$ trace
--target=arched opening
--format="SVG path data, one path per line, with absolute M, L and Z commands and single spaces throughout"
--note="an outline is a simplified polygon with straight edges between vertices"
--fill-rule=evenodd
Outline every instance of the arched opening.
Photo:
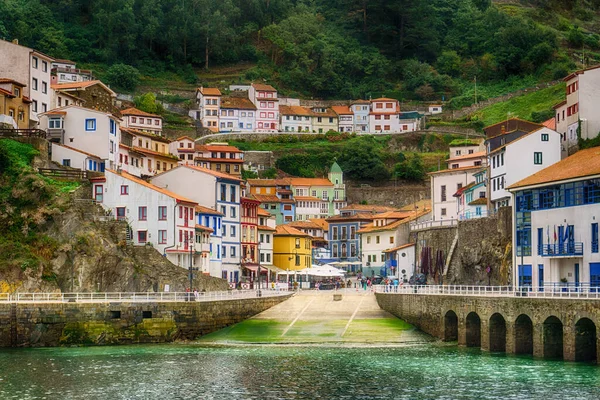
M 517 318 L 515 322 L 515 339 L 515 354 L 533 354 L 533 324 L 531 318 L 524 314 L 520 314 Z
M 467 315 L 466 320 L 466 347 L 481 347 L 481 322 L 480 318 L 477 313 L 472 312 Z
M 547 359 L 563 359 L 563 324 L 556 316 L 550 316 L 543 322 L 543 349 L 544 351 L 543 356 Z
M 489 346 L 491 352 L 506 352 L 506 322 L 503 316 L 499 313 L 495 313 L 490 317 L 489 326 Z
M 584 361 L 588 362 L 597 360 L 597 342 L 596 327 L 593 321 L 587 318 L 582 318 L 575 325 L 575 361 Z
M 444 341 L 458 341 L 458 318 L 455 312 L 450 310 L 445 314 L 444 321 Z

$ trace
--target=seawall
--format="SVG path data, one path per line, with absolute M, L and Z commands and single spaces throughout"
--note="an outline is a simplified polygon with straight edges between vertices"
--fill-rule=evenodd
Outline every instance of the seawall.
M 118 303 L 24 303 L 0 304 L 0 347 L 49 347 L 65 345 L 109 345 L 143 343 L 162 343 L 180 340 L 194 340 L 201 336 L 242 321 L 290 298 L 292 294 L 283 296 L 204 302 Z

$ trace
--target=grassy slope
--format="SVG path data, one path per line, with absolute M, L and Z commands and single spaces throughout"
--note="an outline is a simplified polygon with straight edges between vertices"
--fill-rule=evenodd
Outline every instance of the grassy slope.
M 564 84 L 560 84 L 553 87 L 544 89 L 533 93 L 529 93 L 518 97 L 513 98 L 505 102 L 495 104 L 482 109 L 473 115 L 478 119 L 483 121 L 486 126 L 499 122 L 510 117 L 517 117 L 523 119 L 530 119 L 532 112 L 549 110 L 554 105 L 565 99 L 565 88 Z

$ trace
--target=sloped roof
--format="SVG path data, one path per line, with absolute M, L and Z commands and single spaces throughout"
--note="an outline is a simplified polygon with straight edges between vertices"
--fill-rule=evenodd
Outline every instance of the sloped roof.
M 301 236 L 303 237 L 310 236 L 304 232 L 297 229 L 289 225 L 278 225 L 276 228 L 275 235 L 280 236 Z
M 236 147 L 228 145 L 216 144 L 214 145 L 210 144 L 206 144 L 204 145 L 199 145 L 195 147 L 199 150 L 202 150 L 219 152 L 240 153 L 244 153 Z
M 488 201 L 487 198 L 478 198 L 467 204 L 470 205 L 487 205 Z
M 223 213 L 222 213 L 211 208 L 200 205 L 198 205 L 195 207 L 195 211 L 198 213 L 203 214 L 216 215 L 223 216 Z
M 293 198 L 297 201 L 313 201 L 320 202 L 321 200 L 320 198 L 311 196 L 296 196 Z
M 399 226 L 410 222 L 417 219 L 422 216 L 431 212 L 431 210 L 419 210 L 408 217 L 398 220 L 386 225 L 382 226 L 375 226 L 373 222 L 366 225 L 362 228 L 357 231 L 359 233 L 369 233 L 373 232 L 394 230 L 398 228 Z M 377 219 L 376 215 L 373 219 Z
M 66 148 L 67 149 L 83 154 L 87 156 L 102 160 L 102 157 L 99 156 L 88 152 L 86 152 L 76 148 L 62 144 L 56 143 L 51 143 L 54 145 Z
M 275 187 L 276 185 L 276 180 L 274 179 L 247 179 L 248 184 L 255 187 Z
M 383 98 L 380 98 L 372 99 L 371 102 L 378 102 L 382 101 L 393 102 L 398 102 L 398 100 L 396 99 L 381 97 Z
M 468 171 L 470 170 L 481 169 L 481 166 L 465 166 L 467 167 L 462 167 L 451 169 L 446 169 L 438 171 L 429 172 L 428 175 L 435 175 L 447 173 L 455 173 Z
M 556 130 L 556 117 L 553 117 L 548 120 L 547 120 L 542 123 L 543 126 L 553 130 Z
M 589 149 L 581 150 L 570 156 L 530 176 L 508 187 L 511 190 L 523 187 L 543 184 L 573 179 L 600 175 L 600 147 L 594 147 Z
M 273 215 L 270 213 L 266 210 L 260 207 L 258 207 L 257 214 L 259 216 L 266 217 L 270 217 Z
M 122 177 L 145 187 L 163 194 L 168 196 L 178 201 L 184 202 L 197 205 L 198 204 L 194 201 L 186 198 L 175 193 L 162 188 L 147 182 L 139 178 L 128 173 L 123 171 L 120 173 L 110 169 L 106 169 L 106 171 Z
M 325 178 L 289 178 L 290 184 L 294 186 L 325 186 L 332 187 L 334 186 L 332 182 Z
M 323 231 L 328 231 L 329 227 L 329 223 L 323 218 L 314 218 L 316 219 L 311 219 L 310 221 L 316 224 L 321 226 L 321 229 L 325 230 Z
M 511 118 L 511 119 L 499 122 L 495 124 L 488 126 L 483 129 L 485 133 L 487 138 L 495 137 L 501 134 L 519 130 L 526 132 L 530 132 L 538 129 L 542 127 L 542 125 L 528 121 L 517 118 Z
M 109 88 L 109 87 L 99 80 L 92 80 L 90 81 L 67 83 L 52 84 L 50 88 L 57 90 L 82 89 L 84 89 L 97 84 L 101 85 L 106 90 L 111 93 L 111 96 L 116 96 L 116 93 Z
M 320 225 L 308 220 L 305 221 L 294 221 L 287 224 L 289 226 L 299 229 L 323 229 Z
M 256 83 L 253 83 L 252 86 L 255 90 L 259 91 L 276 92 L 278 91 L 272 86 L 267 84 Z
M 120 127 L 121 132 L 129 133 L 129 134 L 137 136 L 142 136 L 150 138 L 153 140 L 168 144 L 171 143 L 171 140 L 165 137 L 151 133 L 142 131 L 132 128 L 126 128 L 122 127 L 121 129 Z
M 416 246 L 415 245 L 415 243 L 406 243 L 408 244 L 401 245 L 393 248 L 387 249 L 382 252 L 386 253 L 391 253 L 407 248 Z
M 257 109 L 255 105 L 247 98 L 237 97 L 223 97 L 221 100 L 221 109 L 236 109 L 253 110 Z
M 373 214 L 383 212 L 392 211 L 396 210 L 396 208 L 387 206 L 373 205 L 361 204 L 351 204 L 341 209 L 341 211 L 348 210 L 352 210 L 372 212 Z
M 299 106 L 292 106 L 280 105 L 279 110 L 281 115 L 287 115 L 306 116 L 310 116 L 313 114 L 311 110 L 305 107 Z
M 145 112 L 134 107 L 131 107 L 121 111 L 121 114 L 125 116 L 127 115 L 138 116 L 151 117 L 158 118 L 162 119 L 162 117 L 158 115 Z
M 24 87 L 28 85 L 19 82 L 10 78 L 0 78 L 0 83 L 10 83 L 15 84 L 15 85 Z
M 334 112 L 339 115 L 353 115 L 353 111 L 351 110 L 349 106 L 333 106 L 331 107 Z
M 449 162 L 477 158 L 482 158 L 486 157 L 486 151 L 481 151 L 479 152 L 475 152 L 471 154 L 468 154 L 449 158 L 449 159 L 445 160 Z
M 276 228 L 274 228 L 264 225 L 258 225 L 257 228 L 260 231 L 276 231 Z
M 235 181 L 240 182 L 244 181 L 243 180 L 239 178 L 229 174 L 221 172 L 215 171 L 202 167 L 198 166 L 186 165 L 181 165 L 175 168 L 177 168 L 182 167 L 192 169 L 201 172 L 203 172 L 216 177 Z
M 219 89 L 217 88 L 201 87 L 197 89 L 200 93 L 206 96 L 221 96 L 221 93 Z

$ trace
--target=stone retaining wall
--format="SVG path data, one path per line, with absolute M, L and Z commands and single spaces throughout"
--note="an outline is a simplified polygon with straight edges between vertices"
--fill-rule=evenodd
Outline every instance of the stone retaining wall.
M 0 347 L 47 347 L 65 345 L 106 345 L 140 343 L 161 343 L 179 340 L 192 340 L 249 318 L 289 298 L 292 294 L 284 296 L 206 302 L 150 303 L 74 303 L 0 304 Z

